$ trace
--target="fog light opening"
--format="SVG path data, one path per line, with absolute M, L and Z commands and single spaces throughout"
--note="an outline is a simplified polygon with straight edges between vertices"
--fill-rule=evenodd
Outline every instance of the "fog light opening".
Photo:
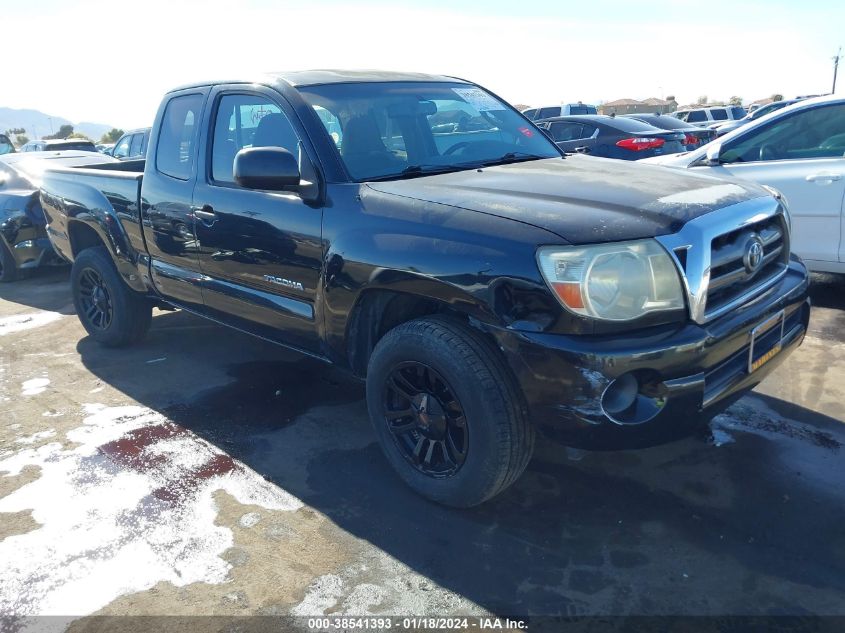
M 666 403 L 666 399 L 661 393 L 659 376 L 656 372 L 646 370 L 634 372 L 626 372 L 609 383 L 601 397 L 601 405 L 604 413 L 612 422 L 622 425 L 631 425 L 640 424 L 650 421 L 662 410 Z

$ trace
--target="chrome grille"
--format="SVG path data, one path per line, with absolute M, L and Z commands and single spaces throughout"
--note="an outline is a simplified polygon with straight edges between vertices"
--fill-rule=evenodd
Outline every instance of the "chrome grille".
M 711 266 L 706 305 L 705 315 L 709 316 L 755 288 L 780 275 L 786 267 L 788 259 L 787 231 L 781 215 L 775 215 L 759 222 L 719 236 L 713 239 L 711 245 Z M 749 250 L 755 243 L 760 245 L 761 249 L 759 264 L 752 266 L 749 260 Z
M 786 272 L 789 260 L 789 232 L 784 209 L 774 197 L 763 196 L 743 201 L 689 220 L 677 233 L 660 236 L 656 238 L 674 258 L 684 285 L 691 319 L 702 324 L 755 299 L 776 283 Z M 760 241 L 761 260 L 758 266 L 746 267 L 745 262 L 748 241 L 755 235 Z

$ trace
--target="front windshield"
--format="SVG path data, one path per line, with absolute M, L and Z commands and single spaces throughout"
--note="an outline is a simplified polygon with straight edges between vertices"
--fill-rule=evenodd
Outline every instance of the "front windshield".
M 357 180 L 384 179 L 541 158 L 561 157 L 561 153 L 551 141 L 530 124 L 512 108 L 480 88 L 470 84 L 438 82 L 384 82 L 317 85 L 300 89 L 302 95 L 315 110 L 334 143 L 343 162 L 351 176 Z

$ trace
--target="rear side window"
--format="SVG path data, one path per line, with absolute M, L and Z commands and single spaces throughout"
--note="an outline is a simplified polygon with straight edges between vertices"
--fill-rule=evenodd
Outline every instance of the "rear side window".
M 704 111 L 690 111 L 688 115 L 685 120 L 692 123 L 697 122 L 702 122 L 707 120 L 707 117 Z
M 528 109 L 521 113 L 530 120 L 532 120 L 537 117 L 535 116 L 537 113 L 537 109 Z
M 711 115 L 713 120 L 718 120 L 716 121 L 724 120 L 728 120 L 728 115 L 726 110 L 722 108 L 715 108 L 710 110 Z
M 734 119 L 740 119 L 746 117 L 746 112 L 744 108 L 738 106 L 730 107 L 731 114 Z
M 175 97 L 168 102 L 162 117 L 158 143 L 156 150 L 156 166 L 158 171 L 169 176 L 182 180 L 188 180 L 192 173 L 195 149 L 203 97 L 200 93 Z
M 547 107 L 545 108 L 541 108 L 538 110 L 537 119 L 541 119 L 550 117 L 561 116 L 561 107 Z
M 239 94 L 224 96 L 220 99 L 216 115 L 212 151 L 212 179 L 217 182 L 234 183 L 233 166 L 236 153 L 242 149 L 252 147 L 281 147 L 292 153 L 295 157 L 299 158 L 299 140 L 289 120 L 277 104 L 262 96 Z

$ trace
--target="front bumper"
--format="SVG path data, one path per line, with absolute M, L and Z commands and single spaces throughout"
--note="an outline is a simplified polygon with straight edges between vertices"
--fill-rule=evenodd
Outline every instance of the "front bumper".
M 660 327 L 628 335 L 570 336 L 499 329 L 491 330 L 521 386 L 532 418 L 544 429 L 571 445 L 595 448 L 620 448 L 656 444 L 685 435 L 728 406 L 761 381 L 803 342 L 809 320 L 808 273 L 801 261 L 793 258 L 780 281 L 754 300 L 705 325 L 693 323 Z M 645 408 L 623 422 L 609 415 L 602 399 L 612 381 L 632 372 L 645 383 Z M 770 320 L 775 323 L 782 311 L 780 347 L 763 366 L 749 371 L 751 331 Z M 757 338 L 758 349 L 766 336 Z M 767 345 L 771 344 L 774 334 L 769 334 Z

